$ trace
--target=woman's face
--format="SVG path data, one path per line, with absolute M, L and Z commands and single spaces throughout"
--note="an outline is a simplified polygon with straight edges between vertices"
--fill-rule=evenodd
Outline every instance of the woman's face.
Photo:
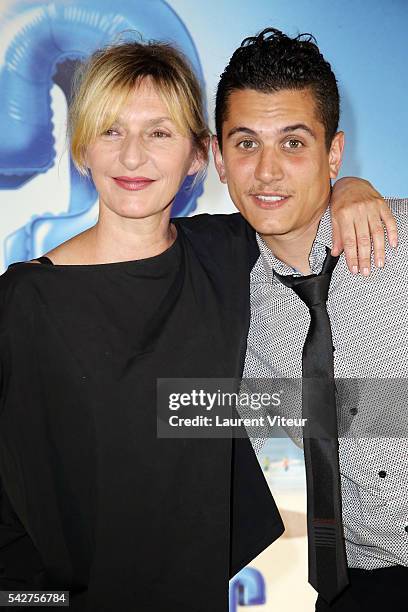
M 166 106 L 149 80 L 145 79 L 131 94 L 117 121 L 87 149 L 86 160 L 100 198 L 100 205 L 108 207 L 111 211 L 122 217 L 140 219 L 159 214 L 172 202 L 186 175 L 197 173 L 202 163 L 197 157 L 190 138 L 181 134 L 169 116 Z

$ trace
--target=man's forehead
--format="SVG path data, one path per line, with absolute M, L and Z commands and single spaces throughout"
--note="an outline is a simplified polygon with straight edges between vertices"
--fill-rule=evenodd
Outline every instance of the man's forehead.
M 272 120 L 296 115 L 300 118 L 296 123 L 304 123 L 301 118 L 310 118 L 311 121 L 316 120 L 316 104 L 313 94 L 307 89 L 298 90 L 286 89 L 274 92 L 262 92 L 251 89 L 238 89 L 231 93 L 228 100 L 228 111 L 226 119 L 227 122 L 235 122 L 241 118 L 247 117 L 254 121 L 265 119 L 266 120 Z
M 232 138 L 237 134 L 246 134 L 256 136 L 264 136 L 268 134 L 273 136 L 301 130 L 315 139 L 324 137 L 324 127 L 317 109 L 314 94 L 308 89 L 283 89 L 276 92 L 260 92 L 253 89 L 239 89 L 232 92 L 229 97 L 226 116 L 223 125 L 223 131 L 226 138 Z

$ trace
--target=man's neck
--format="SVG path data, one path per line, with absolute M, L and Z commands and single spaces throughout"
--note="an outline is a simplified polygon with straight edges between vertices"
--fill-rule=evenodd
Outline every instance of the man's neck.
M 272 252 L 276 258 L 305 275 L 311 274 L 309 260 L 309 256 L 316 236 L 320 221 L 326 209 L 326 204 L 323 209 L 319 209 L 310 221 L 310 222 L 301 227 L 282 235 L 265 235 L 261 234 L 262 239 Z

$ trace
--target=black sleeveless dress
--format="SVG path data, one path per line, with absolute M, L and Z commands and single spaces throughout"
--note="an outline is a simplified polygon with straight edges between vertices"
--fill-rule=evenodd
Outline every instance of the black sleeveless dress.
M 14 264 L 0 279 L 0 590 L 35 589 L 70 590 L 72 611 L 227 612 L 228 579 L 282 533 L 282 523 L 248 439 L 159 439 L 156 434 L 156 379 L 162 377 L 239 377 L 242 373 L 249 320 L 249 271 L 257 255 L 252 233 L 240 216 L 201 216 L 177 221 L 178 240 L 165 253 L 144 260 L 95 265 Z

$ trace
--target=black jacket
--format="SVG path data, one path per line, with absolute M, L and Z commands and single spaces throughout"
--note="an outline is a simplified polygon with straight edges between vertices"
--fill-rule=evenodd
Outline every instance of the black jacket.
M 180 238 L 163 258 L 98 266 L 49 266 L 20 263 L 10 267 L 0 280 L 0 590 L 60 588 L 71 592 L 73 610 L 153 609 L 157 612 L 177 608 L 178 612 L 228 611 L 228 580 L 283 532 L 282 521 L 248 439 L 210 440 L 157 440 L 155 433 L 155 377 L 239 378 L 243 371 L 250 316 L 249 277 L 258 254 L 254 233 L 240 215 L 205 215 L 175 220 Z M 177 254 L 178 262 L 165 296 L 151 317 L 146 307 L 146 325 L 139 320 L 146 303 L 146 280 L 151 281 L 150 266 L 162 283 L 161 270 L 154 266 Z M 142 348 L 137 344 L 140 334 L 147 343 Z M 135 410 L 141 411 L 138 423 L 133 421 Z

